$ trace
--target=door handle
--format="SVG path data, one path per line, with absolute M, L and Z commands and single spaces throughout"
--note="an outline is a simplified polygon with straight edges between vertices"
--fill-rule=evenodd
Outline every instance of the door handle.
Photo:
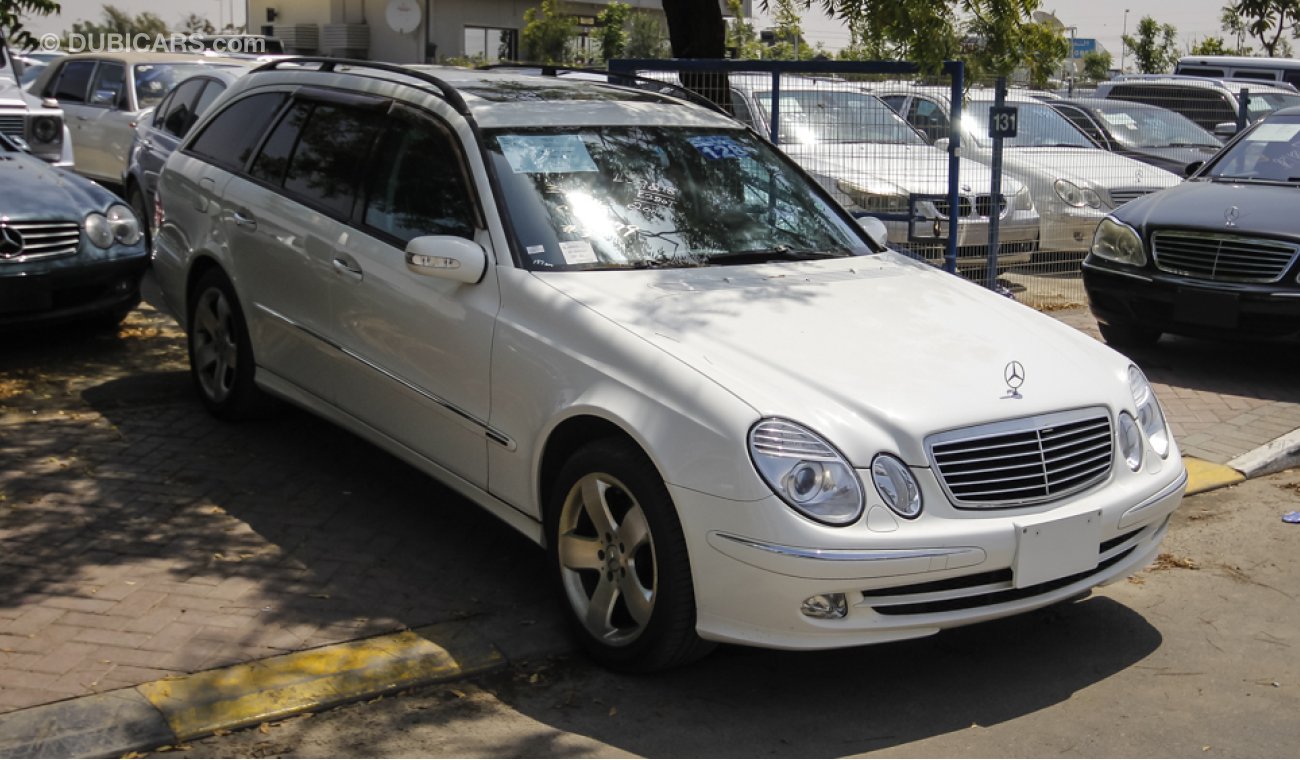
M 339 257 L 335 257 L 332 261 L 332 266 L 335 272 L 344 278 L 354 282 L 360 282 L 363 278 L 363 273 L 359 265 L 352 261 Z
M 231 216 L 237 226 L 246 228 L 250 230 L 256 230 L 256 220 L 250 213 L 243 209 L 235 211 Z

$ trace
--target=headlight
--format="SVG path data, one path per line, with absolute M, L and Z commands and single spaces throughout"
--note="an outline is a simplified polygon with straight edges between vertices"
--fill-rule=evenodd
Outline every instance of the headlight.
M 864 497 L 859 479 L 845 458 L 826 441 L 808 429 L 787 420 L 769 419 L 760 422 L 751 429 L 749 436 L 749 450 L 757 471 L 777 496 L 797 511 L 819 522 L 837 526 L 849 525 L 860 517 L 864 506 Z
M 84 228 L 87 236 L 93 244 L 100 248 L 107 248 L 112 245 L 114 238 L 112 226 L 108 219 L 103 215 L 97 212 L 92 212 L 85 217 Z
M 1141 239 L 1133 228 L 1109 216 L 1101 221 L 1094 235 L 1091 251 L 1094 255 L 1100 258 L 1139 267 L 1146 265 L 1147 259 Z
M 1128 373 L 1131 391 L 1138 414 L 1138 422 L 1152 448 L 1162 459 L 1168 456 L 1170 449 L 1169 432 L 1160 405 L 1149 382 L 1143 373 L 1136 366 L 1130 365 Z
M 849 196 L 853 203 L 864 210 L 877 213 L 888 213 L 905 214 L 909 212 L 909 194 L 896 186 L 887 184 L 873 185 L 865 187 L 847 181 L 841 180 L 836 183 L 839 190 Z
M 1097 193 L 1090 188 L 1083 188 L 1066 179 L 1057 179 L 1053 186 L 1058 196 L 1068 205 L 1078 208 L 1090 207 L 1095 209 L 1101 207 L 1101 201 Z
M 58 118 L 46 116 L 34 118 L 31 126 L 33 139 L 38 142 L 45 143 L 53 143 L 61 141 L 62 133 L 62 124 Z
M 914 518 L 920 514 L 922 507 L 922 501 L 919 486 L 909 468 L 900 459 L 888 454 L 878 454 L 873 461 L 871 471 L 873 483 L 884 501 L 896 513 L 905 518 Z
M 133 245 L 141 239 L 141 226 L 133 211 L 127 205 L 115 204 L 108 209 L 107 218 L 111 226 L 114 239 L 125 245 Z
M 1013 202 L 1015 210 L 1022 211 L 1034 210 L 1032 195 L 1027 187 L 1023 187 L 1015 194 Z
M 1135 472 L 1139 470 L 1141 466 L 1143 448 L 1141 434 L 1137 423 L 1132 416 L 1125 412 L 1121 412 L 1119 416 L 1119 440 L 1122 453 L 1129 468 Z

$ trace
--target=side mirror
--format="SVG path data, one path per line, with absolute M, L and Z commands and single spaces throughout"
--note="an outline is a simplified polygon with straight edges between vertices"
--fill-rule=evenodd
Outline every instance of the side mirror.
M 888 232 L 884 223 L 879 218 L 868 216 L 856 218 L 858 223 L 874 246 L 882 251 L 887 248 L 888 238 Z
M 1190 177 L 1202 168 L 1205 162 L 1203 161 L 1196 161 L 1189 164 L 1185 167 L 1184 174 L 1185 177 Z
M 1235 135 L 1238 131 L 1236 122 L 1222 122 L 1215 125 L 1213 132 L 1215 136 L 1223 138 L 1229 138 Z
M 483 248 L 475 242 L 454 236 L 422 236 L 412 240 L 406 245 L 405 258 L 408 270 L 416 274 L 470 284 L 479 283 L 486 271 L 487 257 Z

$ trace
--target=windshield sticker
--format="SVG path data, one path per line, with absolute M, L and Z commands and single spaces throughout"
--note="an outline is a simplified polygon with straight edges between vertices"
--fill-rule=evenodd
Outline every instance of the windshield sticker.
M 1103 113 L 1100 114 L 1104 120 L 1114 126 L 1132 129 L 1136 128 L 1137 124 L 1133 117 L 1126 113 Z
M 583 240 L 576 241 L 561 241 L 559 245 L 566 264 L 572 265 L 597 263 L 598 259 L 590 242 Z
M 532 245 L 526 247 L 526 252 L 531 256 L 545 256 L 545 247 L 542 245 Z
M 734 159 L 741 159 L 748 158 L 753 153 L 753 149 L 742 146 L 729 136 L 700 136 L 687 139 L 707 160 Z
M 582 140 L 576 135 L 543 136 L 539 135 L 498 136 L 498 143 L 513 172 L 517 174 L 597 172 L 597 168 Z
M 1300 124 L 1280 123 L 1260 125 L 1244 139 L 1251 142 L 1292 142 L 1300 131 Z

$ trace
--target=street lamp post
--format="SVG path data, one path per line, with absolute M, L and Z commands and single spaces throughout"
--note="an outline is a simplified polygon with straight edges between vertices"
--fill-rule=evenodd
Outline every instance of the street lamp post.
M 1130 9 L 1126 8 L 1124 12 L 1123 31 L 1121 41 L 1121 61 L 1120 72 L 1121 74 L 1125 73 L 1125 62 L 1127 50 L 1127 43 L 1125 39 L 1127 36 L 1127 20 Z

